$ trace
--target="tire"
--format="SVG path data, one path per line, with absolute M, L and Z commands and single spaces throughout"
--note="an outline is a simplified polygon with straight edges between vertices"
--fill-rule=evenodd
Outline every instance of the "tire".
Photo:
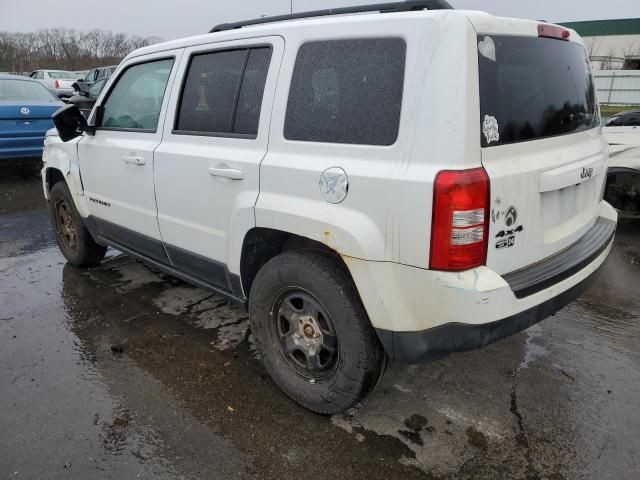
M 276 384 L 294 401 L 313 412 L 327 415 L 342 412 L 354 406 L 373 390 L 384 371 L 386 364 L 386 355 L 369 321 L 352 281 L 339 261 L 322 252 L 313 250 L 300 250 L 283 253 L 267 262 L 258 273 L 251 288 L 249 303 L 250 321 L 253 335 L 266 369 Z
M 51 190 L 49 204 L 50 219 L 56 241 L 64 257 L 73 265 L 79 267 L 90 267 L 99 264 L 106 254 L 107 248 L 96 243 L 86 227 L 76 208 L 70 192 L 65 182 L 61 181 L 55 184 Z

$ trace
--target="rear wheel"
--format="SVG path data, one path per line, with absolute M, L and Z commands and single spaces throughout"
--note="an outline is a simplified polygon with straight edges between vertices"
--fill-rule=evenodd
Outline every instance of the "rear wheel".
M 309 410 L 323 414 L 339 413 L 353 406 L 371 392 L 382 374 L 386 363 L 386 355 L 366 315 L 354 287 L 343 266 L 335 259 L 321 252 L 303 250 L 281 254 L 269 261 L 259 272 L 252 286 L 249 305 L 252 331 L 267 370 L 275 382 L 289 397 Z
M 71 194 L 65 182 L 61 181 L 52 186 L 50 197 L 49 206 L 51 222 L 57 243 L 62 253 L 71 264 L 80 267 L 89 267 L 99 264 L 106 254 L 107 248 L 96 243 L 87 229 L 75 207 Z

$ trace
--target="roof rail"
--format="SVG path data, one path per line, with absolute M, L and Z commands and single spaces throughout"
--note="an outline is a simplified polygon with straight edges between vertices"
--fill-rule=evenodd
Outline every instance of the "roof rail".
M 211 29 L 208 33 L 212 33 L 236 29 L 248 26 L 270 23 L 289 20 L 311 18 L 315 17 L 368 12 L 375 12 L 386 13 L 425 10 L 452 9 L 453 7 L 445 0 L 407 0 L 397 2 L 347 7 L 296 13 L 255 19 L 231 23 L 226 23 L 218 25 Z

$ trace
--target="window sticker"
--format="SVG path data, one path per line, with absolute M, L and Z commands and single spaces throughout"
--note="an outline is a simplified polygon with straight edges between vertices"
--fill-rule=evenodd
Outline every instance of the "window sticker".
M 478 43 L 478 48 L 481 55 L 490 60 L 496 63 L 496 48 L 494 40 L 489 36 L 485 36 L 483 40 Z
M 491 144 L 493 142 L 498 142 L 500 139 L 499 129 L 499 125 L 497 119 L 493 116 L 485 115 L 484 119 L 483 128 L 483 132 L 486 139 L 487 144 Z

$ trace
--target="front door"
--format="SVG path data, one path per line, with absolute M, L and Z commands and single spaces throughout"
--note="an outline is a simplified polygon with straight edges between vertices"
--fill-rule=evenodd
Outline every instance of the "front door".
M 100 101 L 101 108 L 97 119 L 95 136 L 85 135 L 78 144 L 78 150 L 83 186 L 90 205 L 91 217 L 100 235 L 118 246 L 122 246 L 156 260 L 167 262 L 158 227 L 153 174 L 153 152 L 160 143 L 162 136 L 162 127 L 167 105 L 166 93 L 173 80 L 173 72 L 179 61 L 180 51 L 164 52 L 161 58 L 138 58 L 123 67 L 109 89 Z
M 284 43 L 281 37 L 264 38 L 204 45 L 185 50 L 179 74 L 183 81 L 174 84 L 163 139 L 155 154 L 155 180 L 159 223 L 166 250 L 174 267 L 214 286 L 241 295 L 237 278 L 240 252 L 244 234 L 255 225 L 254 208 L 259 192 L 259 166 L 267 151 L 270 112 Z

